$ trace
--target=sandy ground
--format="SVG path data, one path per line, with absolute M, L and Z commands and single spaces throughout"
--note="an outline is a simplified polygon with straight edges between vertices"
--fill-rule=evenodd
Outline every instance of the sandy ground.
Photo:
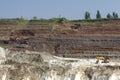
M 69 64 L 69 63 L 73 66 L 77 66 L 76 67 L 81 65 L 82 66 L 108 66 L 106 65 L 115 66 L 120 66 L 120 62 L 116 61 L 111 61 L 108 63 L 102 63 L 102 61 L 98 61 L 100 62 L 97 64 L 96 63 L 96 59 L 85 59 L 71 58 L 66 58 L 55 56 L 52 57 L 55 58 L 49 61 L 51 64 L 58 64 L 56 63 L 60 64 L 65 63 Z M 68 61 L 69 61 L 70 62 L 68 62 Z

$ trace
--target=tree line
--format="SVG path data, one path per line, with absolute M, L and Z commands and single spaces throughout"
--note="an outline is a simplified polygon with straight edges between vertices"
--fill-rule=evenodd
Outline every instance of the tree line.
M 64 17 L 60 17 L 62 18 L 54 18 L 48 19 L 48 21 L 57 22 L 59 23 L 69 21 L 69 20 Z M 119 19 L 118 13 L 114 12 L 113 11 L 111 15 L 109 12 L 106 16 L 106 19 Z M 84 15 L 84 19 L 87 20 L 93 19 L 91 17 L 91 15 L 89 11 L 88 11 L 86 11 Z M 97 10 L 95 17 L 96 15 L 96 19 L 105 19 L 103 18 L 102 18 L 101 14 L 99 10 Z M 35 15 L 32 20 L 39 20 Z M 42 21 L 46 21 L 46 19 L 39 19 Z
M 115 12 L 111 13 L 113 14 L 108 13 L 106 16 L 107 19 L 118 19 L 119 17 L 117 13 Z M 85 14 L 84 18 L 87 20 L 91 19 L 91 17 L 90 12 L 86 11 Z M 102 19 L 101 14 L 99 10 L 97 10 L 96 17 L 96 19 Z
M 36 16 L 35 16 L 29 21 L 33 22 L 37 21 L 42 22 L 49 22 L 58 23 L 69 22 L 70 20 L 64 17 L 60 17 L 58 18 L 54 17 L 49 19 L 40 18 L 40 19 Z M 115 19 L 120 19 L 117 13 L 116 12 L 112 12 L 112 14 L 109 13 L 106 15 L 106 19 Z M 92 20 L 91 15 L 89 11 L 86 11 L 84 15 L 84 19 L 87 20 L 91 20 L 91 18 Z M 101 19 L 105 19 L 105 18 L 102 18 L 101 14 L 99 10 L 97 10 L 95 17 L 96 15 L 96 19 L 99 19 L 97 20 Z M 22 17 L 17 19 L 23 22 L 24 21 L 28 21 Z

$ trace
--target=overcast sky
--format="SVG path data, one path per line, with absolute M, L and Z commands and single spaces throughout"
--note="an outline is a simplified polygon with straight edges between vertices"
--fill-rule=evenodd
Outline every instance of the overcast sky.
M 65 17 L 69 19 L 83 19 L 84 17 L 84 15 L 85 11 L 89 11 L 91 14 L 92 18 L 94 18 L 97 10 L 99 10 L 101 13 L 102 17 L 105 17 L 107 13 L 112 13 L 114 11 L 118 13 L 119 16 L 120 14 L 120 0 L 0 0 L 0 18 L 15 18 L 23 16 L 24 17 L 28 19 L 30 19 L 34 16 L 37 16 L 39 18 L 47 18 L 58 17 L 62 16 L 60 17 Z

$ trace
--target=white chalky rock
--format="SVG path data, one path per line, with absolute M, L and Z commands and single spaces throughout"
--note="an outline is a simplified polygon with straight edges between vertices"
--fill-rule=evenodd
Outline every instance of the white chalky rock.
M 0 58 L 6 58 L 6 52 L 4 48 L 0 47 Z

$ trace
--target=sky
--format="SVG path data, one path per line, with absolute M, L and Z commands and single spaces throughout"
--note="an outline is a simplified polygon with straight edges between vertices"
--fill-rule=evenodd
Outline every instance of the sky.
M 102 17 L 106 17 L 107 13 L 111 13 L 111 15 L 113 11 L 119 14 L 117 15 L 120 15 L 120 0 L 0 0 L 0 18 L 17 18 L 22 16 L 23 17 L 27 19 L 30 19 L 34 17 L 32 16 L 37 16 L 39 18 L 43 18 L 47 19 L 55 17 L 65 17 L 69 19 L 83 19 L 84 17 L 85 12 L 88 11 L 90 12 L 92 18 L 96 18 L 95 17 L 97 10 L 99 10 L 102 16 Z

